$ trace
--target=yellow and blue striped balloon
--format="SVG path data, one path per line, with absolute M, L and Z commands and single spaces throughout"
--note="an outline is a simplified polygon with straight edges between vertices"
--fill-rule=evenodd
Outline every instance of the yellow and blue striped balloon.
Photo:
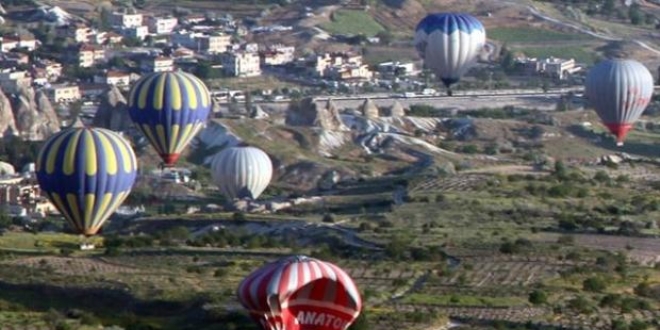
M 46 141 L 37 158 L 36 167 L 37 180 L 43 192 L 76 231 L 87 236 L 95 235 L 104 223 L 128 196 L 136 179 L 137 165 L 136 157 L 130 145 L 123 137 L 112 131 L 100 128 L 72 128 L 54 134 Z
M 207 87 L 200 79 L 193 75 L 182 71 L 169 71 L 152 73 L 144 76 L 133 85 L 129 98 L 129 113 L 132 120 L 154 147 L 166 165 L 173 165 L 178 159 L 183 150 L 201 129 L 207 120 L 211 109 L 211 98 Z

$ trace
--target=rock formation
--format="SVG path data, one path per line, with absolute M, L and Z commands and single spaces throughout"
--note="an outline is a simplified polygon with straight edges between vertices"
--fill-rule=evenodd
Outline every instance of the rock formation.
M 386 109 L 385 110 L 385 116 L 396 117 L 404 117 L 405 115 L 405 110 L 401 103 L 397 101 L 395 101 L 392 106 Z
M 34 88 L 28 87 L 20 90 L 14 99 L 13 106 L 16 123 L 16 127 L 22 137 L 28 140 L 37 141 L 43 140 L 60 130 L 60 125 L 59 120 L 53 109 L 52 105 L 44 93 L 35 93 Z
M 361 111 L 363 116 L 367 118 L 378 118 L 379 116 L 379 110 L 372 100 L 367 98 L 362 105 L 360 109 Z
M 264 119 L 269 118 L 269 115 L 258 105 L 254 105 L 251 110 L 250 113 L 250 118 L 257 119 Z
M 76 117 L 70 124 L 68 127 L 71 128 L 81 128 L 85 127 L 85 126 L 81 118 L 80 117 Z
M 18 135 L 18 128 L 17 130 L 14 114 L 12 110 L 12 105 L 10 101 L 5 94 L 0 91 L 0 135 L 4 137 Z
M 36 92 L 35 99 L 36 109 L 39 114 L 41 118 L 45 120 L 42 125 L 44 125 L 44 130 L 52 132 L 56 132 L 60 130 L 61 124 L 58 116 L 47 95 L 42 89 Z
M 286 118 L 286 124 L 294 126 L 310 126 L 319 127 L 325 130 L 347 130 L 339 115 L 338 111 L 331 101 L 328 101 L 325 107 L 319 105 L 311 98 L 306 98 L 296 102 L 292 102 L 288 110 Z
M 133 125 L 128 112 L 128 105 L 126 100 L 122 93 L 116 86 L 113 86 L 101 96 L 99 107 L 93 120 L 93 126 L 106 128 L 111 130 L 120 131 L 127 130 Z

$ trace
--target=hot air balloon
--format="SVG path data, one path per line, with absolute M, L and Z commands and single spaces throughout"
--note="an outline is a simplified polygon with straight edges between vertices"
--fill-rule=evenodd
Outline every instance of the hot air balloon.
M 95 235 L 107 220 L 121 204 L 129 194 L 136 178 L 137 162 L 134 152 L 126 140 L 113 131 L 99 128 L 70 128 L 53 135 L 46 141 L 38 156 L 36 164 L 36 174 L 41 190 L 77 232 L 86 236 Z
M 256 199 L 267 187 L 272 177 L 273 170 L 272 163 L 268 155 L 263 151 L 257 148 L 249 146 L 239 146 L 227 148 L 216 155 L 211 166 L 211 172 L 213 180 L 218 186 L 226 197 L 231 199 L 238 198 L 245 198 Z
M 654 87 L 653 77 L 647 68 L 642 64 L 634 60 L 626 59 L 609 59 L 601 62 L 589 70 L 585 82 L 585 96 L 604 124 L 616 138 L 618 146 L 622 146 L 626 136 L 634 124 L 638 120 L 649 103 L 651 99 Z
M 166 166 L 171 166 L 178 160 L 180 154 L 207 121 L 211 107 L 211 100 L 209 92 L 205 84 L 199 79 L 193 75 L 182 71 L 174 72 L 156 72 L 144 76 L 135 83 L 131 90 L 129 98 L 129 114 L 133 122 L 143 133 L 158 153 Z
M 424 61 L 425 67 L 433 71 L 448 89 L 448 94 L 451 95 L 451 85 L 457 83 L 476 61 L 478 55 L 486 43 L 486 32 L 481 22 L 471 15 L 463 13 L 437 13 L 428 15 L 419 22 L 416 28 L 414 43 L 419 55 Z
M 352 324 L 359 315 L 362 305 L 360 294 L 352 279 L 344 271 L 334 264 L 305 256 L 291 256 L 266 265 L 249 275 L 240 283 L 237 294 L 242 305 L 247 309 L 254 320 L 265 330 L 345 330 Z

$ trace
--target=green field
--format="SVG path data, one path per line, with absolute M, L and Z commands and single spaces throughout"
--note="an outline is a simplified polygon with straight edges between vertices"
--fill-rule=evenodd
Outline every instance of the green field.
M 355 35 L 361 34 L 370 37 L 375 35 L 379 32 L 383 31 L 385 28 L 378 23 L 365 11 L 353 10 L 337 10 L 332 15 L 332 22 L 321 25 L 321 28 L 332 34 Z
M 576 33 L 566 33 L 545 29 L 531 28 L 517 27 L 515 28 L 495 28 L 487 30 L 487 37 L 505 43 L 535 43 L 553 41 L 560 41 L 593 40 L 593 38 L 587 35 Z

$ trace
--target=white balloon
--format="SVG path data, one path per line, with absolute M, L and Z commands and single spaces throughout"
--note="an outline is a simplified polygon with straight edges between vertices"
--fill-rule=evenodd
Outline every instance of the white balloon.
M 272 179 L 273 169 L 272 163 L 268 155 L 263 151 L 257 148 L 248 146 L 249 147 L 231 147 L 223 150 L 214 157 L 211 167 L 211 172 L 214 183 L 217 185 L 225 196 L 230 199 L 243 198 L 257 199 L 267 187 Z

